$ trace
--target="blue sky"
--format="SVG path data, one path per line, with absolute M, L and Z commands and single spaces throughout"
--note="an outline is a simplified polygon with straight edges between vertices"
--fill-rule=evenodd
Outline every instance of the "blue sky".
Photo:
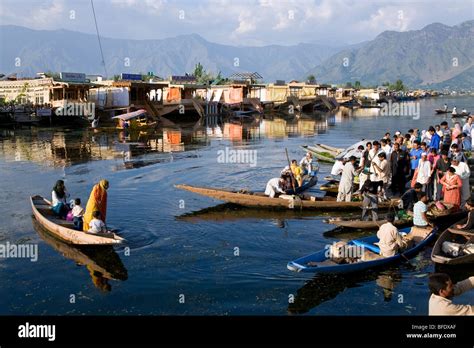
M 95 8 L 101 35 L 114 38 L 157 39 L 192 33 L 197 33 L 209 41 L 233 45 L 264 45 L 273 44 L 288 45 L 303 42 L 313 42 L 336 45 L 355 43 L 372 39 L 384 30 L 406 31 L 419 29 L 433 22 L 439 22 L 449 25 L 454 25 L 474 18 L 474 0 L 421 0 L 417 1 L 405 0 L 392 1 L 358 0 L 207 0 L 94 0 Z M 95 33 L 90 0 L 0 0 L 0 23 L 20 25 L 35 29 L 65 29 L 90 33 Z

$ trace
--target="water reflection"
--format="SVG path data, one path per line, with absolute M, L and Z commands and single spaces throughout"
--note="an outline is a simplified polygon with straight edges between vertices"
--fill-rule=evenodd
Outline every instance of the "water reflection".
M 222 222 L 222 223 L 239 220 L 262 220 L 266 219 L 275 221 L 275 225 L 283 228 L 285 225 L 285 220 L 294 219 L 310 219 L 315 217 L 314 212 L 303 210 L 299 211 L 295 210 L 265 210 L 248 208 L 228 203 L 202 209 L 194 212 L 186 213 L 176 217 L 176 220 L 190 222 L 190 223 L 211 222 Z
M 260 142 L 263 138 L 278 139 L 301 136 L 307 137 L 326 132 L 329 126 L 335 123 L 335 115 L 313 115 L 298 113 L 292 116 L 270 115 L 259 115 L 249 119 L 224 118 L 220 116 L 204 117 L 194 124 L 179 126 L 171 123 L 165 127 L 140 131 L 117 130 L 111 127 L 98 130 L 84 129 L 39 128 L 19 129 L 2 129 L 0 135 L 0 152 L 6 161 L 29 161 L 53 167 L 64 167 L 95 160 L 122 160 L 124 169 L 135 168 L 171 160 L 170 154 L 180 153 L 209 146 L 212 139 L 227 139 L 236 145 L 245 142 Z
M 393 291 L 401 281 L 402 275 L 398 269 L 390 269 L 382 271 L 375 271 L 373 270 L 349 274 L 323 274 L 317 275 L 298 290 L 293 302 L 288 305 L 288 314 L 304 314 L 323 303 L 335 298 L 347 289 L 360 287 L 362 283 L 374 281 L 383 291 L 384 301 L 388 302 L 392 301 Z
M 89 273 L 94 286 L 101 291 L 108 292 L 113 288 L 109 282 L 111 280 L 119 280 L 124 281 L 128 279 L 128 273 L 119 256 L 114 250 L 112 246 L 99 246 L 95 247 L 79 246 L 73 246 L 65 243 L 53 237 L 39 224 L 35 218 L 32 218 L 34 229 L 45 242 L 65 257 L 74 261 L 78 265 L 85 266 Z

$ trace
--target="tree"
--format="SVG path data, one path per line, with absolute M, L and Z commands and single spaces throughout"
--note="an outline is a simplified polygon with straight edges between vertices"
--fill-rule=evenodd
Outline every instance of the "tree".
M 360 89 L 361 87 L 361 82 L 359 81 L 355 81 L 354 86 L 356 89 Z
M 346 88 L 352 88 L 352 83 L 350 82 L 346 82 L 345 87 Z
M 398 79 L 395 83 L 394 89 L 396 90 L 394 91 L 401 91 L 405 90 L 405 87 L 402 81 L 403 80 Z
M 193 75 L 194 75 L 197 80 L 198 80 L 202 77 L 205 72 L 203 65 L 199 62 L 198 62 L 195 67 Z
M 313 76 L 312 74 L 307 77 L 307 82 L 311 84 L 315 84 L 316 83 L 316 79 L 314 75 Z

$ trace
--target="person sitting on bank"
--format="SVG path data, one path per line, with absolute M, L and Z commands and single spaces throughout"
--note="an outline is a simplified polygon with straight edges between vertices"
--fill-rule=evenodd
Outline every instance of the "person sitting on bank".
M 413 212 L 414 205 L 418 202 L 418 195 L 421 193 L 422 189 L 422 184 L 418 183 L 415 183 L 414 188 L 412 188 L 407 191 L 400 197 L 402 210 L 403 209 L 408 212 Z
M 377 236 L 379 240 L 378 245 L 380 249 L 380 255 L 384 257 L 390 257 L 396 255 L 400 249 L 404 249 L 407 245 L 400 234 L 398 233 L 398 229 L 393 224 L 395 218 L 393 214 L 388 214 L 387 219 L 386 217 L 387 222 L 381 225 L 377 233 Z
M 72 209 L 73 221 L 74 225 L 76 229 L 82 231 L 83 229 L 83 220 L 84 210 L 82 206 L 81 205 L 81 201 L 79 198 L 75 198 L 74 205 Z
M 66 218 L 69 210 L 67 203 L 67 199 L 69 196 L 63 180 L 58 180 L 52 190 L 52 199 L 51 208 L 54 213 L 61 218 Z
M 271 198 L 273 198 L 279 195 L 279 194 L 283 194 L 285 193 L 284 189 L 286 185 L 286 181 L 284 177 L 279 177 L 281 178 L 273 178 L 268 181 L 266 185 L 266 188 L 264 193 Z
M 429 276 L 429 287 L 431 294 L 429 301 L 429 316 L 438 315 L 474 315 L 474 305 L 467 305 L 453 304 L 451 299 L 455 296 L 461 295 L 461 294 L 470 290 L 474 289 L 474 276 L 469 277 L 469 278 L 455 284 L 454 285 L 449 275 L 442 273 L 434 273 Z
M 428 220 L 426 215 L 427 209 L 428 196 L 423 192 L 422 191 L 419 195 L 419 199 L 417 203 L 415 203 L 413 210 L 413 225 L 416 227 L 425 228 L 429 226 L 431 226 L 431 224 Z
M 89 228 L 88 232 L 91 233 L 97 234 L 102 233 L 108 233 L 105 223 L 100 219 L 101 215 L 100 211 L 94 211 L 92 215 L 93 217 L 89 224 Z

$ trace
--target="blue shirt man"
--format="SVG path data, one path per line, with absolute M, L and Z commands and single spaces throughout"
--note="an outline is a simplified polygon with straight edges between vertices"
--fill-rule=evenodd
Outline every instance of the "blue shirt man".
M 439 149 L 441 138 L 436 132 L 433 126 L 429 128 L 429 132 L 431 135 L 431 140 L 429 146 L 430 149 L 435 149 L 438 151 Z
M 419 147 L 420 143 L 417 141 L 414 142 L 414 147 L 410 152 L 411 165 L 411 169 L 414 170 L 418 168 L 418 164 L 421 157 L 421 155 L 423 152 L 423 150 Z

